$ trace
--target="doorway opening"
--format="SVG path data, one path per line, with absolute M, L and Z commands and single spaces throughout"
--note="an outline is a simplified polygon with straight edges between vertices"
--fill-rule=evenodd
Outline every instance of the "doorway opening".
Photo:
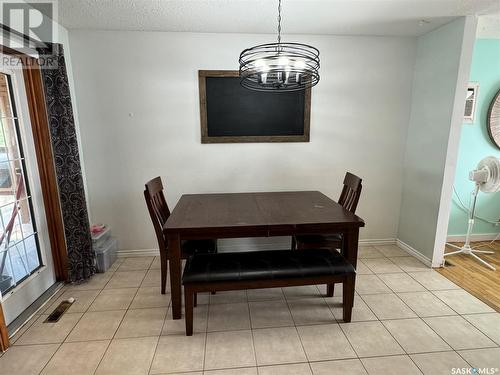
M 35 217 L 33 211 L 33 200 L 31 195 L 20 127 L 11 75 L 0 73 L 0 291 L 3 295 L 19 285 L 42 266 L 42 260 Z

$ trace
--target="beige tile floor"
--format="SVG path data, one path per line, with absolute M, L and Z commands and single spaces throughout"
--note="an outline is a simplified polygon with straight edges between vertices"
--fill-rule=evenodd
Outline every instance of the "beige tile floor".
M 159 291 L 159 259 L 151 257 L 120 258 L 109 272 L 94 276 L 90 282 L 76 286 L 64 286 L 12 339 L 13 346 L 0 357 L 0 375 L 43 374 L 122 374 L 259 375 L 402 374 L 452 374 L 452 368 L 500 368 L 500 315 L 453 283 L 394 246 L 360 247 L 355 303 L 352 323 L 346 324 L 342 322 L 341 287 L 336 287 L 334 298 L 325 298 L 325 286 L 258 290 L 201 295 L 195 313 L 194 336 L 186 337 L 184 333 L 184 320 L 171 320 L 170 294 L 162 296 Z M 57 324 L 42 323 L 59 302 L 72 296 L 77 300 Z

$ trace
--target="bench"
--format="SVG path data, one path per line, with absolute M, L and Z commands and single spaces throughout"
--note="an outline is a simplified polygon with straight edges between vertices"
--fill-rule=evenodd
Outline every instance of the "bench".
M 354 298 L 355 276 L 355 269 L 338 252 L 328 249 L 309 249 L 305 251 L 297 251 L 285 250 L 229 253 L 207 254 L 196 254 L 187 260 L 182 279 L 184 287 L 186 335 L 191 336 L 193 332 L 193 309 L 196 304 L 196 293 L 207 292 L 282 287 L 327 284 L 331 289 L 335 283 L 343 283 L 343 318 L 344 322 L 350 322 Z

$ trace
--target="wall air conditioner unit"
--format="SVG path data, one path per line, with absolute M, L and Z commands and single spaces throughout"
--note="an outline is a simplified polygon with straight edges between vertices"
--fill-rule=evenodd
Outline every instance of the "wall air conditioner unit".
M 471 124 L 474 122 L 476 107 L 477 100 L 479 88 L 479 83 L 472 82 L 468 84 L 466 100 L 465 105 L 464 122 Z

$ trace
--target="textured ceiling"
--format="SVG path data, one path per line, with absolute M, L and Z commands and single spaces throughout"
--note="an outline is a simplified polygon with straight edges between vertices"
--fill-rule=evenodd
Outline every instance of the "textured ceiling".
M 59 21 L 69 29 L 164 31 L 185 32 L 268 33 L 274 33 L 276 28 L 277 0 L 186 0 L 182 1 L 166 0 L 59 0 Z M 399 35 L 420 35 L 441 25 L 458 16 L 473 14 L 488 14 L 500 11 L 500 1 L 496 0 L 321 0 L 283 0 L 283 33 L 298 34 Z
M 500 13 L 492 16 L 483 16 L 479 18 L 477 30 L 477 38 L 494 39 L 500 39 Z

